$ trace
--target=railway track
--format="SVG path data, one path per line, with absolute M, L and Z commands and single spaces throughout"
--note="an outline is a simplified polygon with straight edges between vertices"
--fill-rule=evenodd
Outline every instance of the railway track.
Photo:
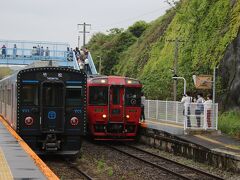
M 177 177 L 183 179 L 190 179 L 188 180 L 197 179 L 202 179 L 206 180 L 208 179 L 210 180 L 214 179 L 218 180 L 222 179 L 222 178 L 194 168 L 182 164 L 168 159 L 164 157 L 157 155 L 141 149 L 137 147 L 128 145 L 123 145 L 119 146 L 113 145 L 107 145 L 107 147 L 108 147 L 124 154 L 141 161 L 152 166 L 176 176 Z
M 76 163 L 69 161 L 71 160 L 65 159 L 65 161 L 69 166 L 69 167 L 73 169 L 83 176 L 85 179 L 89 180 L 93 180 L 93 178 L 84 171 L 79 168 Z

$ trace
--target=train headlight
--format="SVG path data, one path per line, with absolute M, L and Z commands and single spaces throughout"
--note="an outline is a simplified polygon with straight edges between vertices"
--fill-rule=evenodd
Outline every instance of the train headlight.
M 79 124 L 79 119 L 76 117 L 72 117 L 70 120 L 70 124 L 73 126 L 75 126 Z
M 33 124 L 34 120 L 32 117 L 26 117 L 25 119 L 25 123 L 27 126 L 31 126 Z
M 101 79 L 101 83 L 106 83 L 106 79 Z
M 103 114 L 102 117 L 105 118 L 107 117 L 106 114 Z
M 126 118 L 129 119 L 131 117 L 128 115 L 126 115 Z

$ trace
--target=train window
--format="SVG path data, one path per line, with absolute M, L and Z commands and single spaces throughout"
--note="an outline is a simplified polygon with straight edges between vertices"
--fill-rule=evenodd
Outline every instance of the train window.
M 23 105 L 35 105 L 37 106 L 39 104 L 38 99 L 38 86 L 36 85 L 29 84 L 25 84 L 24 86 L 23 84 L 22 91 L 22 99 L 21 97 Z
M 66 91 L 66 106 L 71 106 L 76 107 L 80 106 L 80 104 L 82 101 L 83 100 L 82 95 L 82 89 L 78 88 L 67 88 Z
M 139 88 L 126 88 L 125 91 L 125 105 L 128 106 L 140 106 L 141 104 L 141 89 Z
M 103 105 L 107 105 L 108 103 L 108 87 L 99 86 L 97 87 L 90 87 L 89 98 L 89 104 L 92 105 L 96 105 L 100 106 Z
M 119 87 L 112 87 L 112 102 L 115 106 L 116 105 L 120 104 L 120 91 Z
M 62 107 L 63 105 L 63 99 L 64 95 L 63 93 L 64 85 L 59 83 L 44 83 L 43 86 L 42 94 L 43 106 L 52 107 Z

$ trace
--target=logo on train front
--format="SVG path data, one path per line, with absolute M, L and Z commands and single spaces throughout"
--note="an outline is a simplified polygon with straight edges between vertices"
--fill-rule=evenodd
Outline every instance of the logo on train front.
M 48 114 L 48 119 L 56 119 L 56 112 L 54 111 L 49 111 Z

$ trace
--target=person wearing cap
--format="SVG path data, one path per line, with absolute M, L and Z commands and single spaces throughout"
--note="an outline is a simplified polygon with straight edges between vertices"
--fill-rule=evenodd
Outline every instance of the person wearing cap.
M 186 116 L 187 116 L 187 127 L 191 127 L 190 115 L 189 117 L 190 113 L 191 115 L 190 110 L 190 105 L 192 101 L 192 97 L 190 96 L 190 92 L 186 92 L 186 94 L 184 94 L 182 98 L 181 103 L 185 104 L 184 105 L 183 115 Z

